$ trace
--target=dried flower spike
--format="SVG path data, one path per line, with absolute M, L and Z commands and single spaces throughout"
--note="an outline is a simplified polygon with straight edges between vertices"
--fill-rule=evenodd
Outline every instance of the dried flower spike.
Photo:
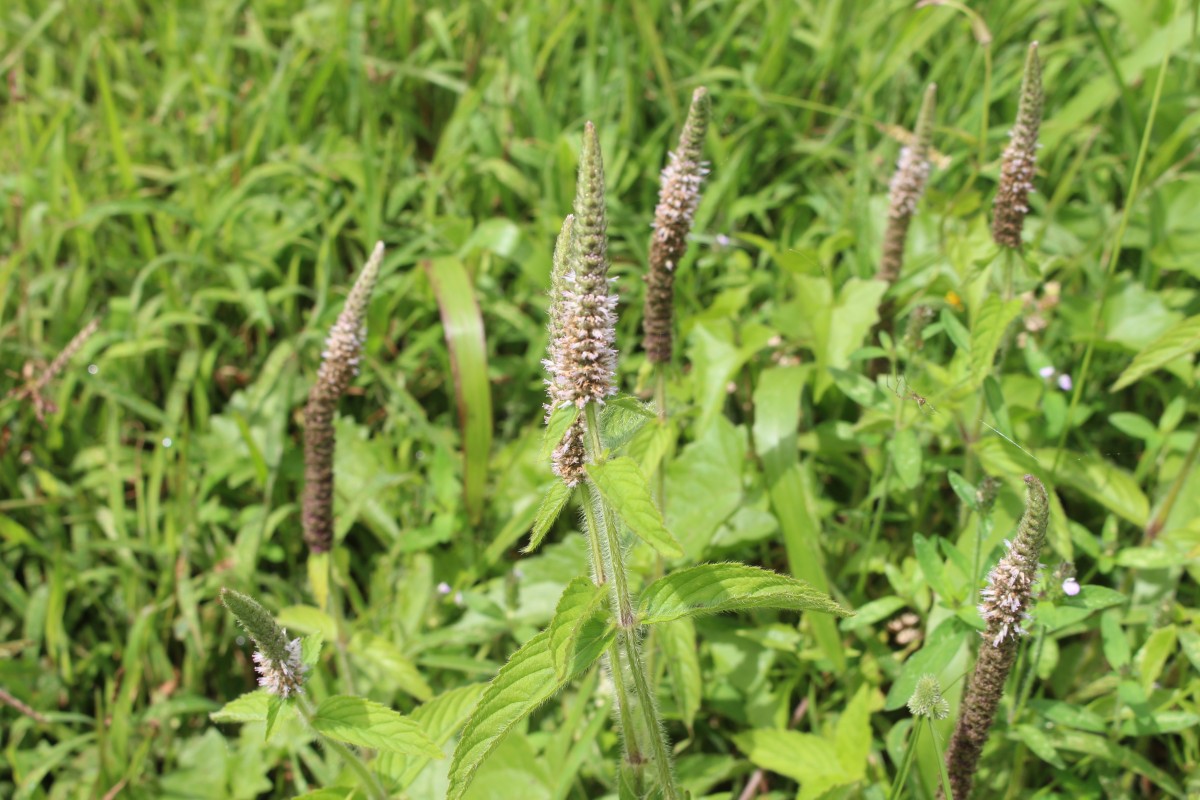
M 1040 481 L 1032 475 L 1026 475 L 1027 505 L 1014 539 L 1010 542 L 1006 553 L 990 574 L 979 610 L 987 625 L 975 668 L 962 702 L 958 720 L 946 754 L 946 765 L 954 798 L 969 798 L 978 761 L 989 733 L 1007 679 L 1016 658 L 1019 636 L 1025 633 L 1023 623 L 1027 620 L 1033 587 L 1040 565 L 1038 561 L 1048 525 L 1049 505 L 1046 490 Z
M 571 345 L 564 337 L 566 322 L 564 315 L 567 306 L 565 299 L 574 217 L 569 214 L 565 219 L 555 244 L 552 269 L 548 358 L 542 362 L 548 373 L 546 382 L 549 401 L 546 406 L 546 420 L 558 406 L 574 404 L 573 391 L 565 378 L 558 373 L 556 366 L 561 361 L 560 352 Z M 569 486 L 576 486 L 584 476 L 585 455 L 584 434 L 586 430 L 581 416 L 567 431 L 552 455 L 553 471 Z
M 1028 194 L 1034 191 L 1033 181 L 1037 158 L 1038 136 L 1043 110 L 1043 92 L 1037 42 L 1033 42 L 1029 47 L 1022 81 L 1017 120 L 1010 134 L 1010 141 L 1003 155 L 999 187 L 994 202 L 993 239 L 999 245 L 1011 248 L 1020 248 L 1024 218 L 1028 213 Z
M 902 148 L 890 185 L 890 194 L 887 226 L 884 239 L 882 260 L 875 278 L 892 284 L 899 275 L 903 264 L 904 250 L 910 223 L 918 202 L 924 192 L 931 167 L 929 155 L 931 146 L 936 94 L 936 84 L 930 84 L 925 93 L 912 144 Z
M 369 300 L 377 279 L 384 252 L 383 242 L 378 242 L 348 296 L 342 311 L 327 337 L 318 376 L 310 392 L 305 411 L 305 484 L 302 514 L 305 540 L 311 552 L 323 552 L 331 549 L 333 536 L 333 462 L 335 443 L 333 420 L 338 400 L 358 373 L 359 358 L 366 338 L 366 317 Z
M 610 293 L 608 274 L 607 233 L 603 163 L 595 127 L 588 121 L 584 132 L 567 265 L 562 282 L 559 311 L 561 326 L 553 354 L 555 391 L 560 392 L 559 403 L 572 402 L 581 410 L 590 402 L 603 404 L 606 397 L 615 393 L 616 351 L 614 347 L 617 296 Z
M 285 630 L 281 629 L 267 610 L 251 597 L 229 589 L 222 589 L 220 596 L 222 602 L 255 643 L 256 649 L 252 657 L 259 677 L 258 683 L 269 692 L 286 698 L 293 694 L 303 694 L 304 673 L 309 669 L 302 661 L 300 638 L 288 640 Z
M 87 323 L 67 344 L 47 367 L 34 378 L 33 374 L 35 369 L 33 362 L 26 363 L 25 370 L 26 383 L 10 391 L 9 395 L 24 399 L 29 399 L 33 407 L 37 420 L 42 423 L 46 416 L 57 412 L 57 405 L 42 394 L 50 382 L 59 375 L 74 356 L 95 333 L 99 328 L 101 318 L 97 317 Z
M 671 360 L 673 345 L 673 285 L 675 268 L 686 253 L 687 243 L 700 197 L 701 184 L 708 170 L 701 159 L 704 139 L 711 113 L 711 103 L 707 90 L 701 86 L 694 93 L 686 122 L 681 133 L 678 148 L 669 154 L 667 166 L 662 170 L 659 200 L 656 210 L 649 256 L 649 269 L 646 275 L 647 287 L 643 322 L 644 332 L 643 346 L 652 363 L 667 363 Z

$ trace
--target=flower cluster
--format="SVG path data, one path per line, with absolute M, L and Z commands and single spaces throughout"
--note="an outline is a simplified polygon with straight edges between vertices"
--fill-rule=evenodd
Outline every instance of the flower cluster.
M 1043 109 L 1043 93 L 1037 41 L 1029 46 L 1023 77 L 1016 123 L 1010 133 L 1010 141 L 1003 155 L 999 187 L 994 202 L 993 239 L 997 244 L 1014 249 L 1020 247 L 1024 219 L 1028 211 L 1028 195 L 1034 191 L 1033 180 L 1037 161 L 1038 135 Z
M 651 363 L 667 363 L 671 359 L 673 344 L 672 324 L 674 270 L 687 250 L 687 240 L 699 202 L 701 185 L 707 170 L 701 158 L 703 143 L 710 115 L 710 101 L 706 88 L 700 87 L 694 93 L 688 116 L 681 134 L 677 150 L 669 154 L 668 163 L 661 173 L 661 185 L 649 255 L 649 268 L 646 275 L 647 287 L 643 322 L 644 330 L 643 346 Z
M 912 715 L 918 717 L 924 717 L 935 720 L 942 720 L 948 718 L 950 709 L 949 704 L 943 696 L 940 683 L 935 675 L 925 674 L 918 679 L 913 693 L 908 701 L 907 706 Z
M 904 249 L 910 222 L 925 188 L 931 170 L 930 154 L 936 93 L 936 84 L 930 84 L 926 91 L 920 112 L 912 144 L 902 148 L 895 171 L 890 182 L 888 220 L 883 247 L 883 255 L 876 277 L 891 284 L 898 278 L 903 263 Z
M 247 595 L 228 589 L 222 589 L 220 595 L 223 605 L 229 610 L 255 643 L 256 649 L 252 657 L 259 677 L 258 684 L 273 694 L 286 698 L 292 695 L 303 693 L 304 676 L 308 669 L 302 658 L 300 639 L 287 639 L 285 630 L 281 629 L 267 610 L 255 600 Z
M 270 693 L 286 698 L 294 694 L 303 694 L 304 675 L 309 668 L 302 661 L 300 638 L 290 639 L 286 646 L 286 658 L 279 660 L 273 659 L 260 650 L 254 652 L 252 658 L 255 664 L 255 669 L 259 676 L 258 683 Z M 286 635 L 286 629 L 282 632 Z
M 312 552 L 328 551 L 332 545 L 333 531 L 332 505 L 333 497 L 333 462 L 335 443 L 333 421 L 338 400 L 358 373 L 359 358 L 366 339 L 366 319 L 368 303 L 376 281 L 384 253 L 383 243 L 379 241 L 357 279 L 338 318 L 327 337 L 317 378 L 310 392 L 305 411 L 305 485 L 302 516 L 305 540 Z

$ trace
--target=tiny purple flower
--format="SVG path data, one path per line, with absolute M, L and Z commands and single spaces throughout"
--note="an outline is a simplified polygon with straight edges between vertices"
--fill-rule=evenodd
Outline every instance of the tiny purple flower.
M 1073 390 L 1073 383 L 1071 377 L 1069 374 L 1064 373 L 1059 375 L 1057 383 L 1060 389 L 1065 392 Z
M 1054 376 L 1056 369 L 1052 366 L 1047 366 L 1042 367 L 1038 371 L 1040 376 L 1043 378 L 1048 380 Z
M 439 595 L 448 595 L 451 591 L 451 586 L 447 582 L 443 581 L 438 584 L 436 588 Z
M 1072 597 L 1078 595 L 1082 589 L 1075 577 L 1069 577 L 1063 581 L 1062 588 L 1065 594 Z

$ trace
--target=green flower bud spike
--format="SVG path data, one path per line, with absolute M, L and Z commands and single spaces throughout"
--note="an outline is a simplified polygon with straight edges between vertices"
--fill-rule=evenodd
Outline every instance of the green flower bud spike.
M 1047 493 L 1042 483 L 1032 475 L 1026 475 L 1027 493 L 1026 509 L 1013 540 L 1007 543 L 1007 551 L 989 575 L 987 588 L 981 594 L 980 613 L 987 625 L 975 668 L 963 698 L 957 723 L 946 754 L 946 764 L 954 800 L 965 800 L 969 797 L 981 753 L 986 742 L 1009 674 L 1016 659 L 1019 637 L 1027 632 L 1023 625 L 1029 618 L 1028 611 L 1032 604 L 1032 590 L 1040 568 L 1039 559 L 1048 526 L 1049 506 Z
M 308 668 L 302 661 L 300 638 L 288 640 L 285 630 L 281 629 L 267 610 L 251 597 L 229 589 L 222 589 L 220 595 L 222 602 L 255 643 L 256 647 L 253 657 L 259 677 L 258 683 L 269 692 L 286 698 L 294 694 L 303 694 L 304 675 Z

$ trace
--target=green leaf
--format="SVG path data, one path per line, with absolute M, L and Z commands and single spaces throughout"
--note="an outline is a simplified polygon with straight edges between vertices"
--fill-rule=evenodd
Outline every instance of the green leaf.
M 973 389 L 979 387 L 987 376 L 992 373 L 994 359 L 1006 329 L 1020 311 L 1023 303 L 1019 300 L 1002 301 L 999 295 L 992 294 L 986 298 L 976 313 L 971 325 L 969 386 Z
M 269 740 L 275 725 L 278 720 L 280 712 L 284 707 L 286 701 L 278 695 L 270 694 L 268 697 L 266 722 L 264 737 L 264 741 Z
M 800 783 L 802 788 L 797 798 L 807 800 L 818 797 L 834 787 L 853 782 L 856 778 L 846 772 L 839 758 L 836 745 L 823 736 L 787 730 L 760 730 L 746 731 L 733 737 L 735 744 L 755 766 L 792 779 Z
M 1111 667 L 1118 670 L 1127 666 L 1131 661 L 1131 649 L 1125 632 L 1120 623 L 1120 613 L 1114 610 L 1101 615 L 1101 631 L 1103 652 Z
M 449 690 L 416 708 L 410 717 L 420 724 L 433 741 L 443 749 L 462 727 L 486 688 L 484 683 L 472 683 Z M 396 789 L 407 788 L 431 761 L 429 757 L 422 755 L 405 755 L 393 753 L 380 753 L 376 760 L 380 772 L 396 781 Z
M 959 650 L 973 636 L 977 639 L 978 635 L 956 618 L 952 617 L 941 623 L 927 638 L 923 647 L 905 661 L 899 675 L 893 683 L 886 698 L 884 708 L 889 711 L 902 707 L 911 696 L 921 675 L 928 673 L 936 674 L 946 686 L 955 676 L 946 675 L 941 672 L 950 664 Z
M 700 707 L 703 692 L 702 677 L 697 648 L 695 624 L 690 618 L 683 617 L 657 627 L 658 640 L 662 648 L 671 682 L 675 702 L 681 718 L 690 731 Z
M 1110 588 L 1096 585 L 1083 585 L 1078 595 L 1060 600 L 1059 604 L 1065 607 L 1075 607 L 1096 610 L 1122 604 L 1128 599 L 1126 595 Z
M 323 735 L 338 741 L 362 747 L 408 754 L 425 755 L 435 759 L 443 757 L 441 750 L 429 737 L 417 722 L 382 705 L 361 697 L 337 695 L 325 699 L 319 704 L 311 721 L 312 727 Z
M 855 610 L 855 616 L 841 620 L 840 627 L 844 633 L 864 627 L 868 627 L 892 616 L 898 611 L 908 605 L 908 601 L 896 596 L 888 596 L 867 603 Z
M 825 594 L 816 590 L 804 581 L 760 568 L 738 563 L 719 563 L 701 565 L 672 573 L 652 583 L 642 594 L 639 605 L 640 621 L 644 624 L 654 624 L 684 617 L 755 608 L 771 608 L 801 611 L 816 611 L 843 616 L 852 615 Z
M 958 473 L 952 470 L 947 473 L 949 482 L 955 493 L 964 504 L 969 508 L 973 510 L 979 510 L 978 498 L 976 494 L 976 488 Z
M 1174 625 L 1167 625 L 1153 631 L 1135 658 L 1135 664 L 1139 672 L 1143 688 L 1148 692 L 1153 684 L 1158 680 L 1169 657 L 1174 653 L 1177 642 L 1177 633 Z
M 1111 391 L 1120 391 L 1145 376 L 1165 366 L 1172 361 L 1200 350 L 1200 314 L 1183 320 L 1168 330 L 1138 353 L 1113 385 Z
M 914 489 L 921 482 L 922 456 L 921 447 L 916 434 L 912 428 L 901 428 L 888 443 L 894 469 L 902 484 L 908 489 Z
M 472 520 L 478 520 L 482 512 L 493 431 L 491 390 L 488 377 L 487 348 L 483 321 L 470 277 L 462 261 L 456 258 L 445 257 L 422 262 L 436 295 L 453 372 L 459 422 L 463 444 L 463 493 L 465 505 Z
M 1149 716 L 1136 716 L 1121 723 L 1120 730 L 1122 736 L 1144 736 L 1168 734 L 1194 729 L 1200 722 L 1200 714 L 1182 711 L 1162 711 Z
M 1056 750 L 1053 743 L 1044 731 L 1033 725 L 1023 724 L 1015 727 L 1010 733 L 1010 737 L 1025 744 L 1032 752 L 1044 761 L 1060 769 L 1068 769 L 1066 764 Z
M 315 666 L 319 660 L 324 640 L 323 634 L 319 629 L 313 633 L 303 638 L 301 646 L 301 661 L 310 668 Z
M 854 780 L 862 779 L 865 775 L 872 737 L 869 721 L 870 714 L 869 703 L 870 688 L 864 683 L 846 705 L 836 724 L 835 733 L 835 746 L 838 758 L 844 772 Z
M 575 649 L 576 640 L 584 624 L 593 618 L 609 592 L 609 586 L 594 584 L 589 578 L 581 576 L 571 581 L 563 591 L 549 626 L 549 645 L 558 680 L 564 680 L 572 664 L 571 657 Z
M 937 537 L 928 538 L 919 533 L 915 533 L 913 537 L 914 550 L 917 561 L 928 585 L 942 597 L 948 599 L 953 599 L 953 594 L 945 579 L 945 566 L 938 552 Z
M 241 723 L 258 722 L 263 722 L 267 720 L 269 700 L 272 695 L 265 690 L 260 689 L 240 696 L 229 702 L 225 706 L 209 715 L 211 720 L 218 723 L 233 722 Z
M 513 727 L 561 689 L 569 679 L 589 668 L 602 654 L 615 635 L 611 629 L 594 621 L 586 622 L 578 637 L 567 679 L 558 679 L 550 649 L 549 631 L 543 631 L 534 636 L 513 655 L 488 686 L 462 732 L 450 769 L 450 787 L 446 800 L 461 800 L 480 765 Z
M 656 412 L 632 396 L 624 394 L 620 394 L 607 400 L 600 414 L 600 424 L 603 447 L 614 450 L 630 441 L 648 421 L 656 419 Z
M 635 462 L 630 457 L 619 457 L 604 462 L 587 464 L 587 472 L 604 500 L 616 513 L 630 530 L 666 558 L 677 558 L 683 556 L 683 550 L 677 541 L 666 528 L 661 515 L 652 498 L 648 483 Z
M 566 405 L 554 409 L 544 429 L 539 457 L 541 461 L 549 461 L 554 451 L 561 442 L 567 431 L 579 416 L 580 410 L 576 405 Z
M 540 545 L 572 495 L 574 488 L 566 485 L 562 480 L 555 480 L 544 496 L 539 508 L 531 531 L 529 544 L 521 551 L 525 553 L 533 553 Z
M 943 308 L 940 314 L 939 319 L 943 329 L 957 350 L 961 352 L 969 352 L 971 347 L 970 334 L 949 308 Z

